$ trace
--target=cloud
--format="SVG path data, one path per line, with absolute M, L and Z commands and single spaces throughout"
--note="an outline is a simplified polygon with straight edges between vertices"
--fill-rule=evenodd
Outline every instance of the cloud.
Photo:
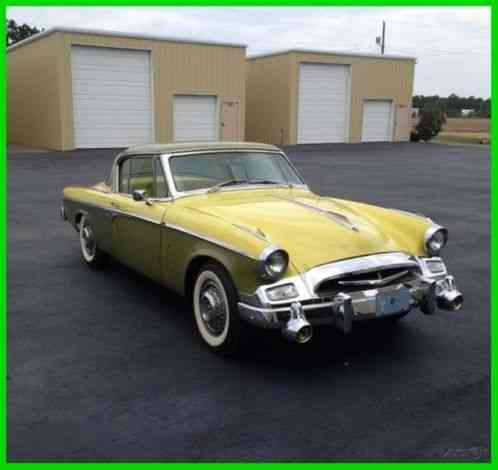
M 213 7 L 207 8 L 175 7 L 11 7 L 7 11 L 7 16 L 21 22 L 27 22 L 39 27 L 68 26 L 93 29 L 106 29 L 118 31 L 234 42 L 248 44 L 248 53 L 253 54 L 297 47 L 312 49 L 347 50 L 358 52 L 379 52 L 374 39 L 380 34 L 382 21 L 387 22 L 386 53 L 413 55 L 418 58 L 415 77 L 415 93 L 447 95 L 453 93 L 486 97 L 490 96 L 490 7 L 312 7 Z

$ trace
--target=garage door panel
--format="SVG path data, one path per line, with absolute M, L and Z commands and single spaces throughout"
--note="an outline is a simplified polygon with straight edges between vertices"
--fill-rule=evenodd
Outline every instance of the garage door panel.
M 214 96 L 200 96 L 178 95 L 174 97 L 174 137 L 175 141 L 209 141 L 218 140 L 219 126 L 218 127 L 217 98 Z
M 392 141 L 393 126 L 392 105 L 392 101 L 388 100 L 373 100 L 371 101 L 365 101 L 363 105 L 362 141 L 363 142 L 383 142 Z
M 298 143 L 342 142 L 346 142 L 348 133 L 347 131 L 349 110 L 349 66 L 332 64 L 300 64 L 298 116 Z
M 153 142 L 152 100 L 150 55 L 149 51 L 93 47 L 73 46 L 71 50 L 74 135 L 74 147 L 90 148 L 101 147 L 122 147 Z

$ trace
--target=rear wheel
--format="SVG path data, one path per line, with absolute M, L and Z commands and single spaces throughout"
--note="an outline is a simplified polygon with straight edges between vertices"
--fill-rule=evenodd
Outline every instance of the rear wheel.
M 238 295 L 232 280 L 224 268 L 214 262 L 208 262 L 201 267 L 195 279 L 192 296 L 192 303 L 197 330 L 204 343 L 211 351 L 224 355 L 234 355 L 240 351 L 243 336 L 247 328 L 238 315 Z
M 83 259 L 88 266 L 95 269 L 100 269 L 104 267 L 108 259 L 108 257 L 106 253 L 99 249 L 96 239 L 94 230 L 89 219 L 86 215 L 83 215 L 80 221 L 79 228 L 81 250 Z

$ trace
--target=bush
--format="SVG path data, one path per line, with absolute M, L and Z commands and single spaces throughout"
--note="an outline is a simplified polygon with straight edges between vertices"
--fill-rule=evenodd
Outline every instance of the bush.
M 435 108 L 433 109 L 426 109 L 422 110 L 419 114 L 419 120 L 415 128 L 415 132 L 420 140 L 427 142 L 433 138 L 438 135 L 441 130 L 443 125 L 446 121 L 446 115 L 440 110 Z
M 420 137 L 417 132 L 413 131 L 411 131 L 410 134 L 410 141 L 413 142 L 418 142 L 420 141 Z

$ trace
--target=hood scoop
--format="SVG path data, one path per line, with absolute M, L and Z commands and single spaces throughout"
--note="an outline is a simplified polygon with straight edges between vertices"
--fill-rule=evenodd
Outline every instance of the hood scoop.
M 330 210 L 322 209 L 313 205 L 309 204 L 303 202 L 288 198 L 278 197 L 278 198 L 294 204 L 308 209 L 321 214 L 333 220 L 343 226 L 354 231 L 359 231 L 358 227 L 355 225 L 344 215 Z

